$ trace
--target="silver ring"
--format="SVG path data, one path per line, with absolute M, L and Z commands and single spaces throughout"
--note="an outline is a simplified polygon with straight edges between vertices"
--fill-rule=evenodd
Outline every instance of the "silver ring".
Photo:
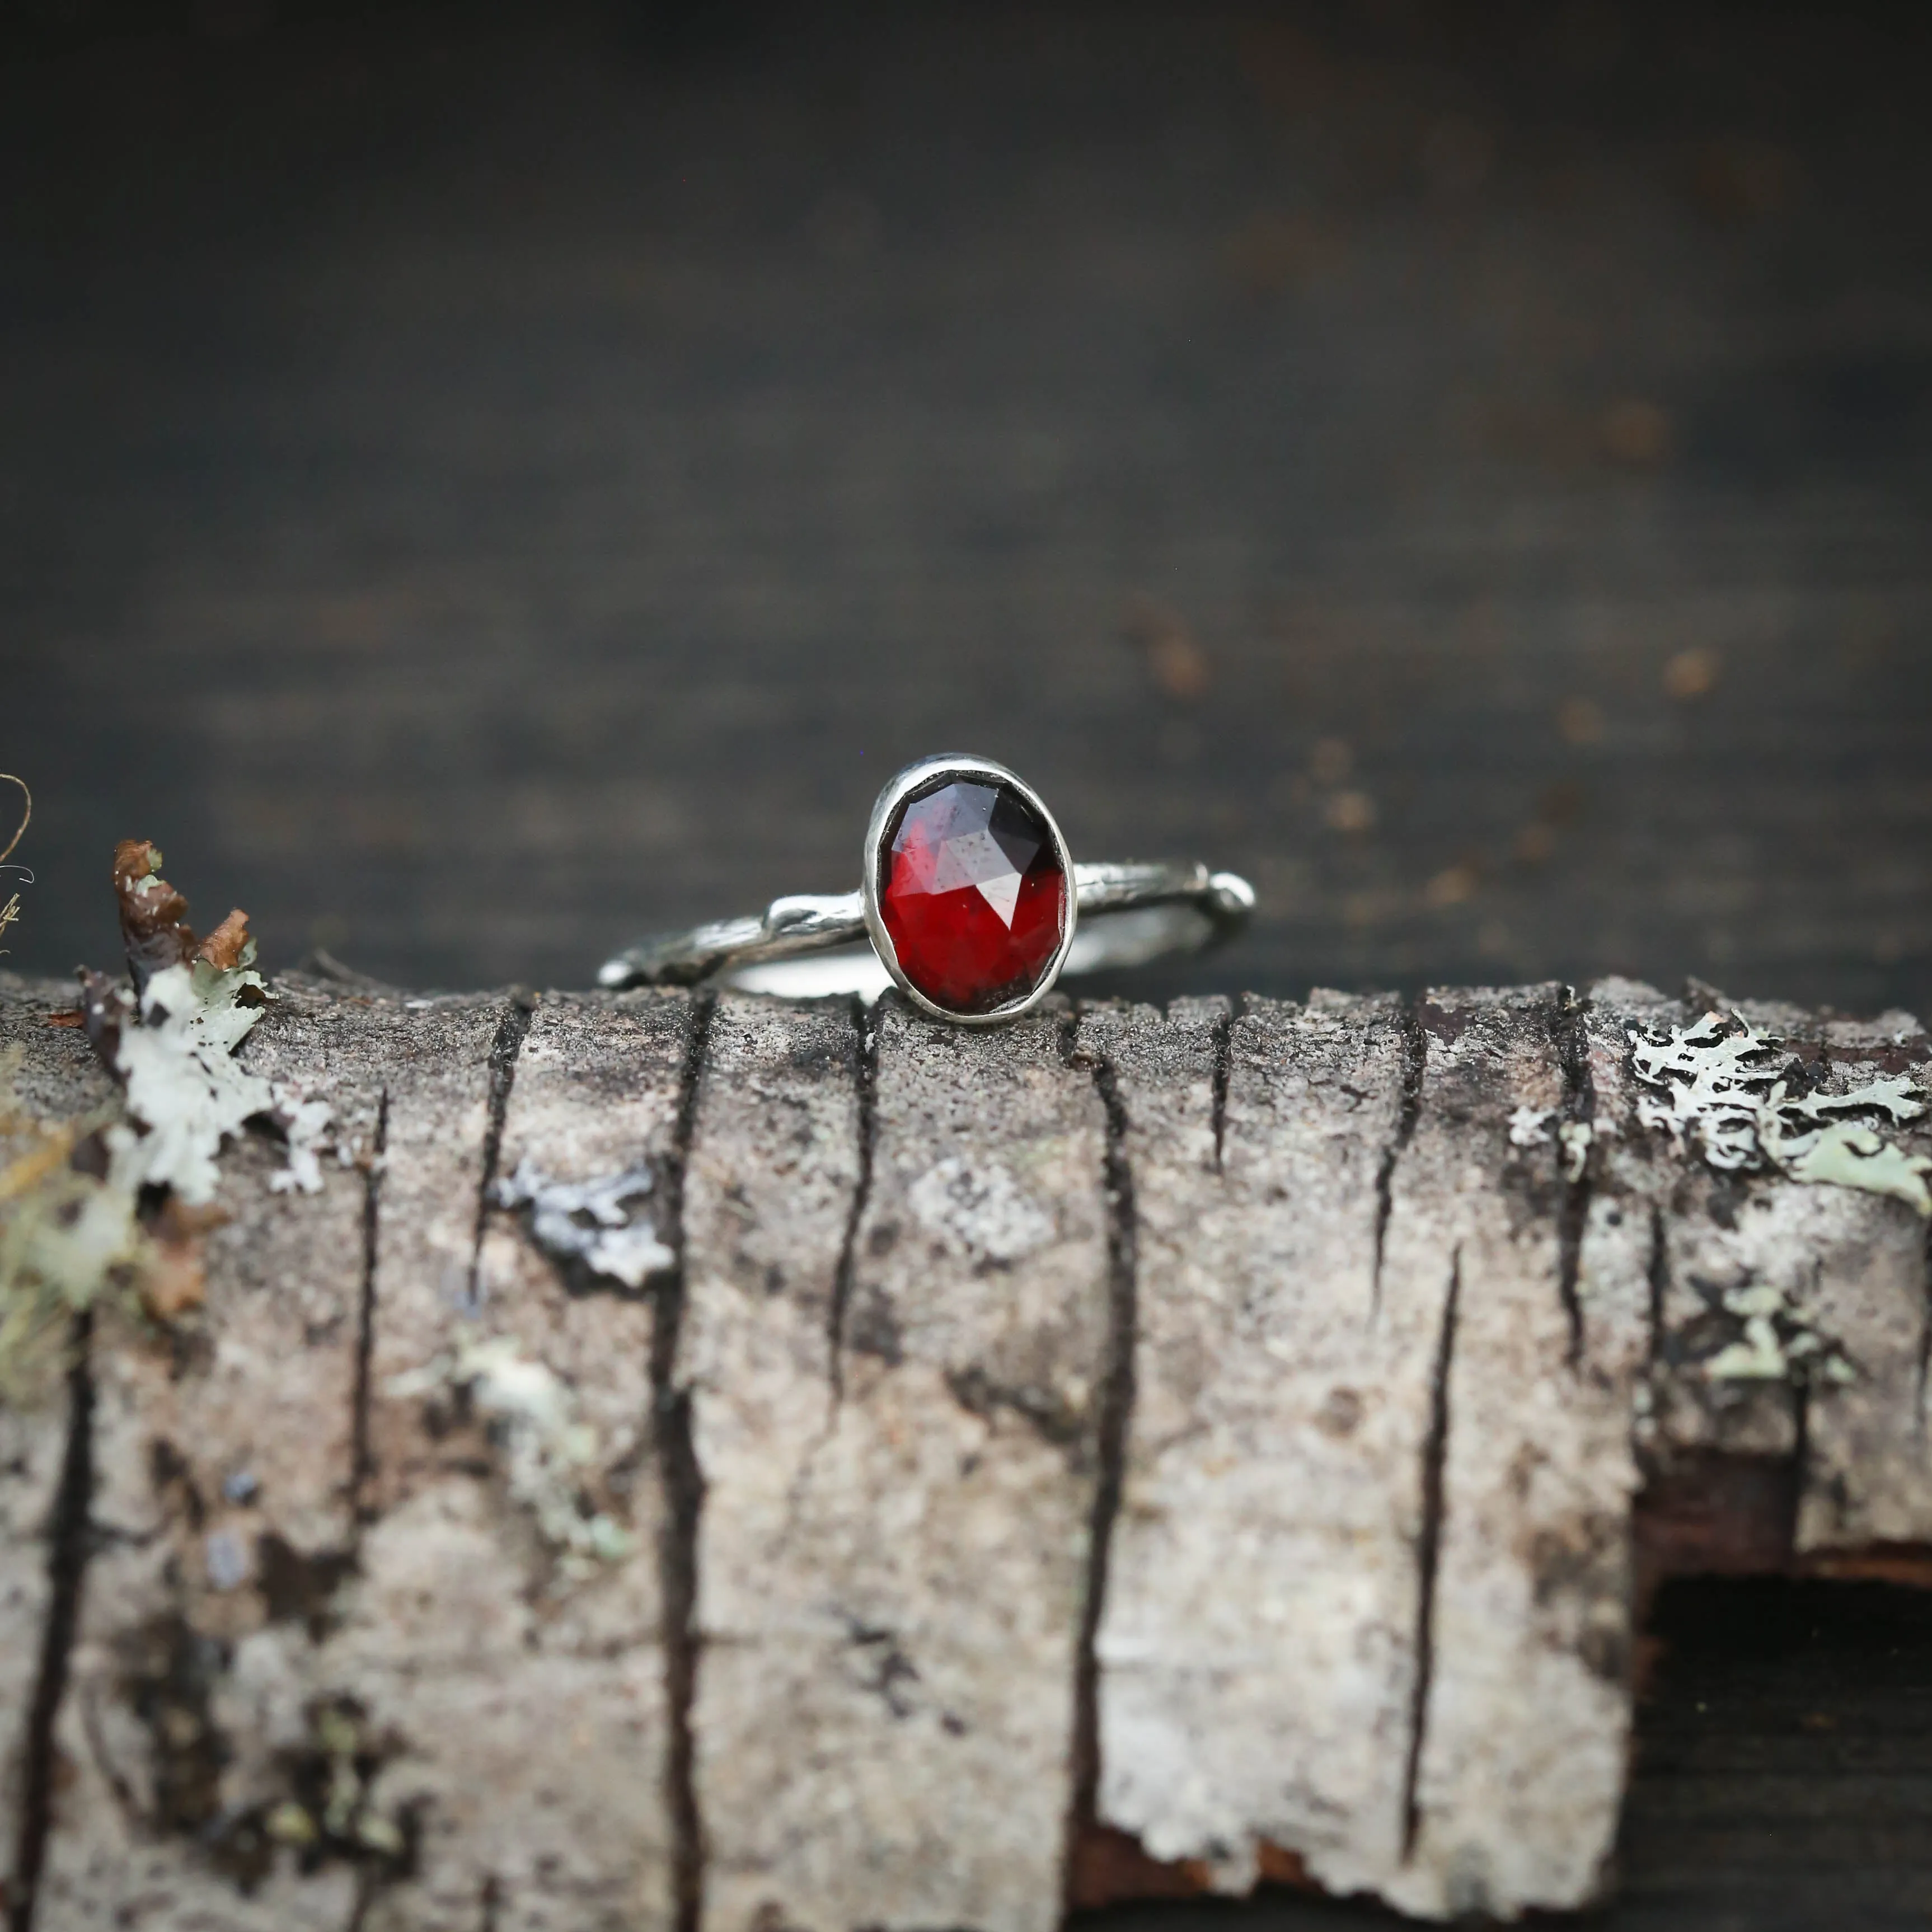
M 1198 950 L 1234 935 L 1255 906 L 1253 888 L 1240 876 L 1193 863 L 1075 863 L 1058 825 L 1036 792 L 1002 764 L 969 754 L 948 754 L 919 760 L 892 778 L 875 802 L 863 843 L 860 890 L 842 895 L 781 897 L 762 913 L 644 940 L 606 962 L 597 976 L 605 988 L 693 984 L 717 977 L 746 990 L 796 998 L 854 993 L 870 999 L 893 983 L 924 1013 L 959 1024 L 994 1025 L 1033 1010 L 1063 976 L 1137 965 L 1169 952 Z

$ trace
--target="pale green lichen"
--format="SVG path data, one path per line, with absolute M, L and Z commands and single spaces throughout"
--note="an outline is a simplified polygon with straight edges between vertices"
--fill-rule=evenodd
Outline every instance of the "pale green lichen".
M 1558 1129 L 1560 1162 L 1565 1179 L 1574 1183 L 1581 1180 L 1586 1169 L 1589 1151 L 1596 1135 L 1592 1123 L 1586 1121 L 1570 1121 L 1563 1123 Z
M 108 1108 L 55 1125 L 37 1120 L 17 1106 L 13 1088 L 21 1056 L 18 1048 L 0 1058 L 0 1397 L 22 1406 L 42 1395 L 62 1358 L 74 1315 L 86 1310 L 112 1287 L 129 1288 L 152 1258 L 152 1244 L 138 1221 L 134 1190 L 73 1166 L 76 1148 L 116 1120 L 116 1109 Z
M 326 1104 L 280 1088 L 243 1066 L 235 1052 L 260 1018 L 269 992 L 254 964 L 252 940 L 234 967 L 221 968 L 200 958 L 154 972 L 138 998 L 121 991 L 112 1063 L 124 1086 L 122 1101 L 59 1126 L 36 1122 L 13 1105 L 10 1081 L 20 1053 L 0 1064 L 0 1390 L 19 1402 L 43 1391 L 62 1353 L 70 1318 L 116 1291 L 134 1294 L 171 1252 L 145 1228 L 140 1208 L 144 1188 L 167 1188 L 187 1208 L 205 1207 L 216 1193 L 219 1150 L 251 1116 L 274 1114 L 287 1128 L 287 1166 L 270 1179 L 272 1188 L 316 1192 L 332 1115 Z M 105 1156 L 104 1173 L 76 1168 L 74 1150 L 96 1135 Z M 199 1298 L 199 1268 L 189 1256 L 190 1300 Z
M 317 1843 L 321 1835 L 315 1822 L 304 1808 L 293 1800 L 285 1800 L 273 1807 L 263 1822 L 266 1834 L 275 1841 L 304 1849 Z
M 544 1540 L 562 1553 L 561 1570 L 576 1581 L 592 1573 L 598 1564 L 630 1555 L 635 1546 L 633 1537 L 607 1514 L 585 1508 L 580 1502 L 586 1472 L 595 1466 L 601 1449 L 595 1430 L 579 1418 L 569 1386 L 545 1364 L 524 1357 L 508 1336 L 461 1340 L 455 1349 L 389 1382 L 388 1394 L 404 1399 L 446 1389 L 465 1390 L 475 1411 L 492 1422 L 504 1450 L 507 1486 L 512 1497 L 529 1512 Z
M 270 1082 L 242 1066 L 235 1051 L 261 1018 L 267 988 L 250 963 L 224 971 L 199 961 L 169 967 L 151 976 L 140 997 L 140 1025 L 122 1028 L 115 1063 L 125 1083 L 128 1112 L 145 1131 L 119 1128 L 112 1144 L 117 1163 L 135 1184 L 167 1184 L 188 1205 L 203 1205 L 212 1199 L 219 1180 L 214 1160 L 224 1138 L 238 1132 L 248 1118 L 272 1110 L 276 1100 Z M 259 995 L 257 1001 L 243 1003 L 244 992 Z
M 1702 1371 L 1708 1379 L 1721 1381 L 1794 1381 L 1845 1383 L 1856 1380 L 1856 1371 L 1834 1342 L 1818 1333 L 1784 1288 L 1772 1284 L 1756 1284 L 1725 1290 L 1720 1298 L 1722 1308 L 1742 1322 L 1742 1334 L 1706 1361 Z
M 407 1849 L 406 1834 L 400 1823 L 375 1808 L 359 1762 L 368 1750 L 362 1724 L 351 1710 L 328 1705 L 310 1713 L 310 1748 L 322 1761 L 326 1774 L 321 1804 L 314 1810 L 292 1798 L 274 1804 L 262 1821 L 268 1838 L 300 1852 L 312 1852 L 320 1846 L 340 1852 L 358 1848 L 388 1860 L 400 1859 Z
M 302 1099 L 278 1085 L 275 1088 L 279 1114 L 286 1128 L 286 1166 L 269 1178 L 269 1187 L 276 1192 L 299 1192 L 314 1195 L 322 1190 L 320 1155 L 333 1148 L 345 1166 L 353 1157 L 346 1144 L 337 1144 L 332 1132 L 334 1124 L 333 1112 L 328 1103 L 316 1098 Z
M 166 968 L 150 976 L 138 1000 L 138 1024 L 123 1026 L 114 1058 L 124 1084 L 128 1114 L 140 1132 L 122 1129 L 110 1138 L 118 1166 L 134 1184 L 169 1186 L 186 1205 L 202 1205 L 212 1199 L 218 1184 L 217 1157 L 223 1144 L 254 1117 L 273 1114 L 285 1128 L 287 1164 L 269 1180 L 273 1190 L 318 1192 L 322 1186 L 318 1156 L 327 1147 L 332 1114 L 328 1104 L 252 1072 L 237 1057 L 237 1050 L 261 1018 L 272 994 L 254 965 L 256 944 L 250 939 L 235 967 L 220 969 L 201 959 Z
M 1843 1094 L 1796 1094 L 1774 1063 L 1783 1042 L 1755 1030 L 1740 1016 L 1706 1015 L 1689 1028 L 1672 1028 L 1663 1040 L 1630 1029 L 1634 1070 L 1649 1090 L 1638 1102 L 1638 1117 L 1644 1126 L 1668 1133 L 1680 1150 L 1695 1150 L 1714 1169 L 1736 1172 L 1777 1172 L 1802 1182 L 1837 1185 L 1898 1198 L 1932 1218 L 1932 1190 L 1926 1184 L 1932 1157 L 1907 1153 L 1856 1115 L 1876 1116 L 1900 1126 L 1921 1119 L 1928 1109 L 1913 1083 L 1901 1076 L 1880 1077 Z
M 1590 1150 L 1600 1131 L 1594 1123 L 1586 1120 L 1564 1120 L 1558 1110 L 1538 1109 L 1525 1104 L 1515 1108 L 1509 1123 L 1509 1139 L 1512 1146 L 1527 1149 L 1549 1144 L 1553 1125 L 1559 1168 L 1564 1180 L 1572 1183 L 1580 1180 L 1586 1171 Z

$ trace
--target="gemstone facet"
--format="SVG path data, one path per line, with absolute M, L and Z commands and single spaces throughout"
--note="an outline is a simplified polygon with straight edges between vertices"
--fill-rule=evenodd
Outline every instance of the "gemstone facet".
M 934 1004 L 963 1015 L 988 1014 L 1032 992 L 1052 966 L 1065 931 L 1070 893 L 1057 842 L 1040 814 L 1015 788 L 995 781 L 957 778 L 943 781 L 903 803 L 881 846 L 878 909 L 906 978 Z

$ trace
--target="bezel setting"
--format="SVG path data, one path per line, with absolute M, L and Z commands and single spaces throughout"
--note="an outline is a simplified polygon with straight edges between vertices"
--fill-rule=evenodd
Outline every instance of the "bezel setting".
M 897 773 L 882 790 L 872 809 L 862 848 L 861 886 L 865 922 L 873 947 L 896 986 L 920 1011 L 954 1025 L 986 1026 L 1007 1023 L 1037 1008 L 1054 988 L 1072 946 L 1077 921 L 1078 896 L 1072 857 L 1056 820 L 1036 791 L 1007 767 L 990 760 L 967 754 L 943 754 L 920 760 Z M 955 778 L 1010 788 L 1038 816 L 1048 833 L 1060 867 L 1062 922 L 1058 945 L 1034 986 L 1027 993 L 986 1012 L 968 1012 L 937 1003 L 913 983 L 901 964 L 896 946 L 880 913 L 880 888 L 885 840 L 894 820 L 908 801 Z

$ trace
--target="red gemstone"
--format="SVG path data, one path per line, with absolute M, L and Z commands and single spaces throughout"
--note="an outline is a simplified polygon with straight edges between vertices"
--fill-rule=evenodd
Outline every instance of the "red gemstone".
M 1067 914 L 1066 879 L 1054 840 L 1039 812 L 1010 785 L 956 778 L 913 798 L 902 807 L 882 852 L 879 909 L 904 975 L 926 998 L 953 1012 L 988 1013 L 1034 991 L 1048 970 L 1060 944 Z

